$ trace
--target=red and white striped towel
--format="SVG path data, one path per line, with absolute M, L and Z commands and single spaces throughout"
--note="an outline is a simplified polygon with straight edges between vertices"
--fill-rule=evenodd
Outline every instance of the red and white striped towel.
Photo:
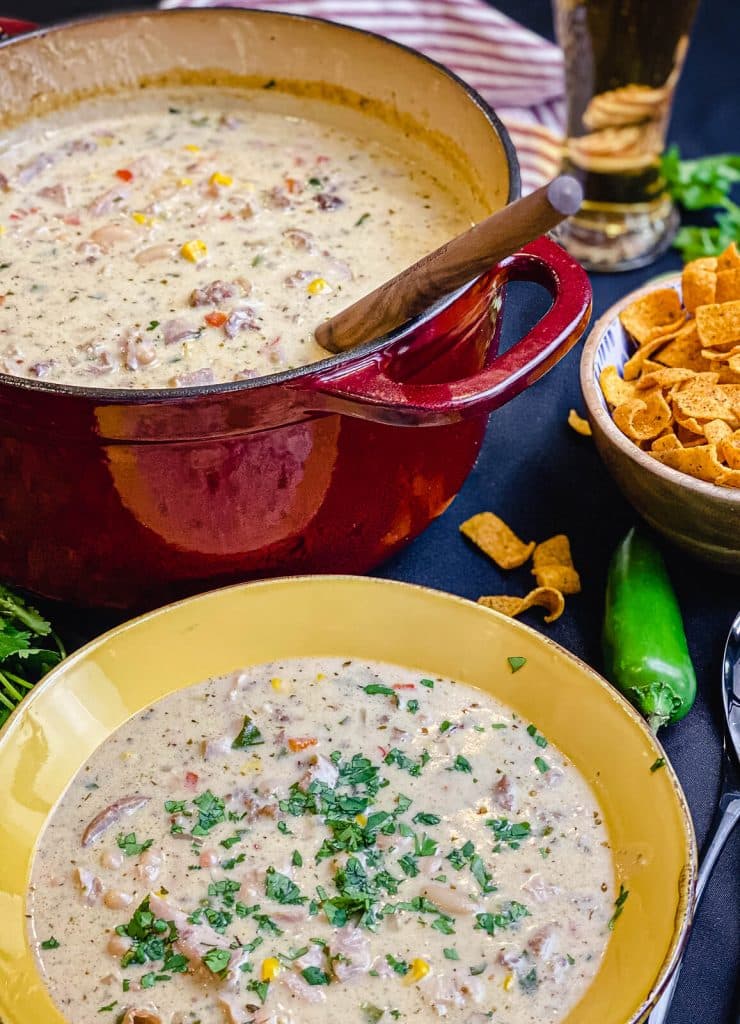
M 418 50 L 449 67 L 478 91 L 496 110 L 509 130 L 520 160 L 523 192 L 527 192 L 546 182 L 558 171 L 564 115 L 563 57 L 558 47 L 514 22 L 481 0 L 227 0 L 217 5 L 269 9 L 320 17 L 379 33 Z M 161 7 L 201 7 L 213 5 L 213 0 L 163 0 Z

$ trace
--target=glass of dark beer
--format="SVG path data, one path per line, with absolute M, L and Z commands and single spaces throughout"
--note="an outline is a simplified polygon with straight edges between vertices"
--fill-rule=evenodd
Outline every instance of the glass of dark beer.
M 679 220 L 665 186 L 660 167 L 675 88 L 682 68 L 698 0 L 553 0 L 556 32 L 564 53 L 567 101 L 567 124 L 562 168 L 582 182 L 585 200 L 579 214 L 565 222 L 556 232 L 561 242 L 587 269 L 609 271 L 632 269 L 652 262 L 671 242 Z

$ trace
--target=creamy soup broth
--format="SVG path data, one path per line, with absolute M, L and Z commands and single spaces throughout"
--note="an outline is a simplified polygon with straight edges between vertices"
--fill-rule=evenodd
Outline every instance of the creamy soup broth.
M 84 102 L 73 111 L 38 119 L 7 134 L 0 145 L 0 372 L 46 381 L 110 388 L 165 388 L 245 379 L 307 364 L 327 356 L 312 337 L 315 326 L 472 223 L 470 213 L 428 170 L 421 145 L 416 161 L 363 134 L 360 115 L 356 134 L 327 122 L 259 109 L 243 92 L 189 89 L 144 91 L 135 95 Z
M 600 968 L 616 893 L 608 838 L 594 794 L 574 767 L 535 727 L 478 689 L 395 666 L 328 659 L 300 659 L 251 668 L 173 693 L 132 718 L 98 748 L 77 775 L 49 819 L 34 858 L 29 904 L 31 936 L 49 992 L 67 1019 L 75 1024 L 122 1020 L 127 1024 L 296 1024 L 337 1020 L 351 1024 L 447 1020 L 472 1024 L 553 1024 L 563 1018 Z

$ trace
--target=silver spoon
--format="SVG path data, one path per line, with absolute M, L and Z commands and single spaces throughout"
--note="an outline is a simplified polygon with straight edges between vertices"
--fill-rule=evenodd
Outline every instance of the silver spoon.
M 696 912 L 704 891 L 723 848 L 740 818 L 740 612 L 732 624 L 725 646 L 722 673 L 722 695 L 726 724 L 723 747 L 723 779 L 715 826 L 711 841 L 704 855 L 697 879 L 695 899 Z M 649 1024 L 664 1024 L 668 1018 L 682 965 L 680 960 L 669 982 L 649 1017 Z

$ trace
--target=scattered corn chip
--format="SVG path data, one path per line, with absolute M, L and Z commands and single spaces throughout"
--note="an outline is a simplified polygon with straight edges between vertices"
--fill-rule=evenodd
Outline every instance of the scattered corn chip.
M 478 599 L 478 603 L 510 617 L 516 617 L 531 608 L 536 606 L 545 608 L 549 612 L 545 616 L 545 622 L 550 623 L 559 618 L 565 608 L 565 601 L 563 595 L 560 591 L 550 587 L 537 587 L 523 597 L 504 595 L 485 596 Z
M 579 415 L 575 409 L 570 409 L 567 421 L 569 426 L 578 434 L 588 437 L 592 436 L 592 431 L 589 423 L 586 419 Z
M 580 578 L 572 560 L 569 538 L 564 534 L 558 534 L 536 545 L 533 555 L 533 564 L 532 573 L 535 577 L 539 587 L 559 590 L 563 595 L 580 593 L 581 587 Z
M 482 512 L 470 518 L 460 526 L 460 531 L 496 563 L 501 569 L 512 569 L 523 565 L 530 557 L 535 547 L 535 542 L 526 543 L 520 540 L 508 526 L 497 516 L 490 512 Z
M 677 323 L 679 328 L 685 319 L 678 293 L 673 288 L 663 288 L 648 293 L 625 308 L 619 315 L 624 327 L 640 345 L 646 344 L 659 334 L 663 334 Z

